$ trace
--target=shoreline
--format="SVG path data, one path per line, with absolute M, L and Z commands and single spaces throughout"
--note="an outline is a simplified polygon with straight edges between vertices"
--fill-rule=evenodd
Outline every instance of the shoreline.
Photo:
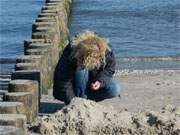
M 148 75 L 159 74 L 167 73 L 169 74 L 176 73 L 180 73 L 180 69 L 174 70 L 176 69 L 121 69 L 123 70 L 118 69 L 118 71 L 117 69 L 114 75 L 115 77 L 119 77 L 121 74 L 122 76 L 129 75 L 139 75 L 144 74 Z

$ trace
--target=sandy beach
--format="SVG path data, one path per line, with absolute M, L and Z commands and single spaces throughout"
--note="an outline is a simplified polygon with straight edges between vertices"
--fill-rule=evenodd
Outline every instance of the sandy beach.
M 117 81 L 119 81 L 121 88 L 121 98 L 118 97 L 101 101 L 100 104 L 105 105 L 111 105 L 117 110 L 121 110 L 126 109 L 133 112 L 136 112 L 148 110 L 154 110 L 158 111 L 159 110 L 163 107 L 167 105 L 169 105 L 180 106 L 180 70 L 131 70 L 133 71 L 126 70 L 122 70 L 120 71 L 116 71 L 116 73 L 114 77 Z M 42 98 L 42 106 L 41 108 L 43 113 L 54 112 L 59 108 L 62 108 L 65 104 L 60 101 L 54 100 L 50 90 L 49 95 L 43 95 Z
M 56 135 L 61 134 L 72 134 L 70 133 L 78 134 L 81 132 L 85 133 L 98 134 L 98 133 L 105 134 L 113 133 L 126 134 L 148 134 L 146 133 L 153 134 L 159 133 L 164 134 L 177 134 L 180 130 L 179 123 L 180 125 L 180 90 L 180 70 L 131 70 L 133 71 L 125 70 L 122 71 L 116 71 L 114 78 L 120 82 L 121 88 L 121 97 L 114 98 L 105 100 L 98 103 L 92 102 L 88 100 L 78 99 L 73 100 L 71 104 L 66 107 L 63 102 L 54 99 L 52 96 L 51 90 L 49 91 L 49 95 L 43 95 L 41 100 L 41 104 L 40 113 L 38 118 L 36 122 L 29 126 L 29 130 L 33 131 L 35 124 L 35 130 L 44 135 L 52 134 Z M 92 125 L 100 125 L 97 123 L 104 121 L 100 127 L 96 128 Z M 76 124 L 80 124 L 81 122 L 84 123 L 77 128 Z M 103 115 L 107 113 L 108 119 Z M 139 123 L 139 127 L 135 124 Z M 112 126 L 115 122 L 115 126 Z
M 126 70 L 128 71 L 117 71 L 116 76 L 117 79 L 120 83 L 122 91 L 121 92 L 121 99 L 117 98 L 107 100 L 102 102 L 102 104 L 109 104 L 113 105 L 116 109 L 121 109 L 125 108 L 129 110 L 129 111 L 133 111 L 137 112 L 138 111 L 153 110 L 157 110 L 157 111 L 161 108 L 169 104 L 176 106 L 180 106 L 180 71 L 178 70 L 138 70 L 130 71 Z

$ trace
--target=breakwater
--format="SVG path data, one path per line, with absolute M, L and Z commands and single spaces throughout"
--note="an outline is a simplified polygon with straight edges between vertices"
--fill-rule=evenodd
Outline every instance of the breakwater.
M 4 92 L 3 97 L 3 102 L 0 102 L 0 123 L 1 127 L 3 133 L 9 134 L 12 129 L 14 135 L 26 134 L 26 130 L 25 127 L 26 123 L 31 123 L 35 119 L 38 114 L 39 107 L 41 94 L 47 94 L 48 89 L 52 87 L 54 69 L 58 61 L 60 54 L 65 46 L 68 44 L 69 31 L 68 26 L 68 22 L 71 8 L 72 0 L 46 0 L 44 5 L 41 10 L 37 18 L 32 25 L 32 35 L 30 39 L 24 41 L 24 54 L 16 59 L 15 70 L 11 76 L 11 80 L 8 85 L 8 92 Z

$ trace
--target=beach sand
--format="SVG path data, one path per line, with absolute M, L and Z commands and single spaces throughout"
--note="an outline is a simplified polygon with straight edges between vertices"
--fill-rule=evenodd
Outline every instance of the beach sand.
M 119 111 L 115 110 L 112 106 L 99 104 L 93 101 L 80 98 L 74 98 L 71 103 L 55 113 L 39 118 L 38 123 L 36 127 L 41 135 L 117 135 L 115 134 L 122 135 L 153 135 L 157 134 L 166 135 L 179 135 L 180 131 L 180 108 L 170 105 L 163 108 L 159 111 L 146 111 L 142 112 L 134 113 L 124 110 Z
M 114 78 L 120 83 L 121 89 L 121 98 L 118 97 L 110 99 L 107 99 L 98 103 L 106 105 L 112 105 L 115 109 L 119 111 L 119 110 L 126 109 L 132 112 L 136 112 L 148 110 L 158 110 L 167 105 L 169 105 L 180 106 L 180 70 L 131 70 L 133 71 L 126 70 L 116 71 Z M 43 95 L 42 98 L 42 103 L 41 112 L 43 113 L 54 112 L 58 109 L 62 108 L 64 105 L 64 103 L 60 101 L 56 100 L 53 99 L 52 94 L 52 90 L 50 90 L 48 95 Z
M 117 71 L 115 75 L 115 79 L 120 82 L 121 88 L 121 97 L 114 98 L 105 100 L 98 103 L 92 102 L 88 100 L 80 99 L 75 100 L 68 106 L 64 107 L 64 103 L 60 101 L 53 99 L 51 91 L 50 90 L 49 95 L 43 95 L 41 102 L 41 111 L 39 119 L 33 124 L 29 126 L 32 131 L 34 124 L 40 133 L 44 135 L 53 134 L 57 135 L 60 134 L 70 134 L 74 132 L 74 134 L 85 133 L 98 134 L 107 134 L 111 133 L 126 134 L 155 134 L 159 133 L 164 134 L 178 134 L 180 130 L 180 70 L 131 70 L 133 71 L 126 70 L 121 71 Z
M 180 106 L 180 70 L 135 70 L 131 71 L 125 70 L 127 71 L 117 71 L 116 75 L 116 79 L 120 82 L 121 88 L 121 99 L 117 98 L 109 99 L 102 102 L 102 104 L 109 104 L 114 105 L 115 109 L 120 110 L 124 108 L 128 109 L 130 111 L 136 111 L 134 112 L 149 110 L 157 110 L 157 111 L 161 108 L 169 104 L 176 106 Z

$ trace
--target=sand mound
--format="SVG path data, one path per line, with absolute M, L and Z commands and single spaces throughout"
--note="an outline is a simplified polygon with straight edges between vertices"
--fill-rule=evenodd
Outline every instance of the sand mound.
M 74 98 L 71 104 L 65 107 L 61 110 L 56 113 L 49 116 L 45 116 L 40 119 L 39 126 L 39 130 L 42 135 L 60 135 L 65 134 L 72 135 L 70 134 L 77 135 L 85 135 L 108 134 L 106 135 L 113 134 L 126 134 L 126 135 L 130 134 L 134 135 L 137 134 L 144 134 L 148 135 L 150 134 L 177 135 L 180 131 L 180 110 L 174 107 L 170 106 L 163 108 L 161 112 L 150 112 L 136 113 L 132 113 L 125 111 L 118 112 L 111 107 L 103 106 L 95 102 L 88 100 L 78 98 Z

